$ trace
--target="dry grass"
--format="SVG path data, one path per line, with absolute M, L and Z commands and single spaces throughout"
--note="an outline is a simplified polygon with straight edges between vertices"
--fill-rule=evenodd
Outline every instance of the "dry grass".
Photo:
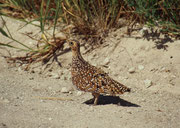
M 172 36 L 179 37 L 180 35 L 180 1 L 174 0 L 170 1 L 162 0 L 113 0 L 86 0 L 88 1 L 80 0 L 60 0 L 56 1 L 48 0 L 0 0 L 0 14 L 20 19 L 24 21 L 28 24 L 33 23 L 28 21 L 27 22 L 27 18 L 40 21 L 40 26 L 41 32 L 44 37 L 44 45 L 37 49 L 30 48 L 13 38 L 7 28 L 6 28 L 9 33 L 7 33 L 2 29 L 0 29 L 2 34 L 7 37 L 16 42 L 22 45 L 26 49 L 21 49 L 29 52 L 26 57 L 19 58 L 15 58 L 23 61 L 29 63 L 40 61 L 46 62 L 53 56 L 55 52 L 63 47 L 64 39 L 56 39 L 55 32 L 57 23 L 62 22 L 66 23 L 67 25 L 72 24 L 75 26 L 72 32 L 80 35 L 82 39 L 86 40 L 86 42 L 90 42 L 91 45 L 97 44 L 101 44 L 103 40 L 107 35 L 110 29 L 119 27 L 119 19 L 123 18 L 127 21 L 125 25 L 132 29 L 135 23 L 145 24 L 151 27 L 158 26 L 161 30 L 161 32 L 168 34 Z M 54 29 L 50 39 L 46 39 L 46 34 L 45 26 L 50 23 L 52 24 Z M 0 43 L 0 45 L 15 48 L 17 47 L 4 43 Z

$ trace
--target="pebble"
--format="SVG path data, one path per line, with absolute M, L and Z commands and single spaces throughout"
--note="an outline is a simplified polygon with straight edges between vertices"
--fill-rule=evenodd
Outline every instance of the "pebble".
M 62 40 L 66 40 L 67 38 L 65 34 L 61 32 L 62 33 L 57 33 L 56 36 L 56 38 L 60 38 Z
M 92 56 L 94 57 L 97 57 L 97 54 L 95 53 L 94 52 Z
M 69 94 L 73 93 L 70 91 L 74 90 L 70 87 L 62 87 L 61 92 L 64 93 L 71 93 Z
M 92 65 L 97 66 L 96 62 L 95 64 Z
M 124 76 L 124 80 L 127 80 L 129 78 L 126 76 Z
M 61 90 L 62 93 L 68 93 L 70 91 L 66 88 L 68 87 L 63 87 Z
M 42 103 L 46 101 L 44 100 L 40 100 L 41 103 L 42 101 Z
M 144 66 L 143 65 L 139 65 L 138 68 L 139 70 L 143 70 L 144 68 Z
M 62 81 L 63 80 L 67 80 L 67 77 L 63 75 L 64 76 L 61 76 Z
M 55 79 L 59 79 L 60 77 L 58 73 L 54 73 L 52 72 L 49 74 L 47 75 Z
M 172 78 L 176 78 L 176 76 L 175 75 L 171 75 Z
M 161 67 L 160 70 L 162 72 L 166 70 L 166 68 L 165 67 Z
M 145 49 L 145 51 L 149 51 L 150 50 L 150 46 L 146 46 Z
M 148 79 L 144 80 L 144 83 L 147 88 L 148 88 L 152 85 L 152 81 Z
M 29 44 L 32 45 L 33 45 L 33 42 L 30 41 Z
M 105 58 L 104 63 L 104 65 L 108 65 L 110 63 L 110 59 L 109 58 Z
M 116 77 L 119 76 L 119 74 L 115 72 L 111 73 L 114 74 L 112 75 Z
M 18 72 L 22 72 L 22 71 L 21 67 L 18 67 L 17 71 L 18 69 Z
M 141 99 L 142 102 L 146 102 L 146 99 Z
M 134 73 L 135 72 L 135 68 L 133 67 L 129 69 L 128 72 L 130 73 Z
M 36 73 L 41 74 L 41 69 L 39 68 L 35 68 L 30 71 L 32 73 Z
M 40 23 L 39 21 L 34 21 L 32 22 L 34 25 L 38 25 L 39 27 Z
M 73 79 L 71 78 L 71 74 L 68 74 L 67 77 L 68 81 L 69 80 Z
M 51 118 L 48 118 L 49 122 L 50 121 L 54 118 L 49 117 Z
M 127 113 L 132 114 L 131 110 L 127 110 Z
M 30 77 L 29 80 L 34 80 L 34 77 Z
M 140 31 L 141 36 L 144 36 L 148 34 L 148 32 L 149 28 L 145 27 L 143 27 Z
M 77 91 L 76 95 L 77 93 L 77 96 L 80 96 L 85 93 L 82 91 Z
M 114 33 L 113 36 L 116 37 L 117 37 L 117 33 Z
M 51 77 L 55 79 L 59 79 L 61 77 L 57 74 L 52 76 Z
M 48 87 L 49 90 L 52 90 L 52 87 Z

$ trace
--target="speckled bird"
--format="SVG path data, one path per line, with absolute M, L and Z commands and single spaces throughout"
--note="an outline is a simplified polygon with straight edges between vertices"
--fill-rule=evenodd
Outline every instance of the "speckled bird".
M 72 65 L 71 70 L 72 82 L 79 90 L 87 92 L 91 92 L 94 97 L 94 105 L 97 105 L 99 96 L 101 94 L 109 94 L 111 95 L 122 94 L 125 92 L 130 92 L 130 88 L 129 88 L 118 82 L 109 77 L 109 75 L 99 68 L 96 67 L 91 65 L 86 61 L 85 61 L 81 55 L 80 50 L 80 44 L 78 41 L 74 40 L 70 41 L 69 42 L 69 46 L 71 47 L 72 53 Z

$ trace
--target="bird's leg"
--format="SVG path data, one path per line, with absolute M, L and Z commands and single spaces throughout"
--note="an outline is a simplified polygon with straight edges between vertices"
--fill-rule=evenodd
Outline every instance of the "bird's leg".
M 92 93 L 92 94 L 94 97 L 94 105 L 97 105 L 99 96 L 101 94 L 97 93 Z

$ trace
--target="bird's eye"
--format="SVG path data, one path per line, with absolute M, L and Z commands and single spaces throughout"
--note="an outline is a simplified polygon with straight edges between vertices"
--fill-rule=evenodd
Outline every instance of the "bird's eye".
M 71 45 L 73 45 L 73 42 L 68 43 Z

